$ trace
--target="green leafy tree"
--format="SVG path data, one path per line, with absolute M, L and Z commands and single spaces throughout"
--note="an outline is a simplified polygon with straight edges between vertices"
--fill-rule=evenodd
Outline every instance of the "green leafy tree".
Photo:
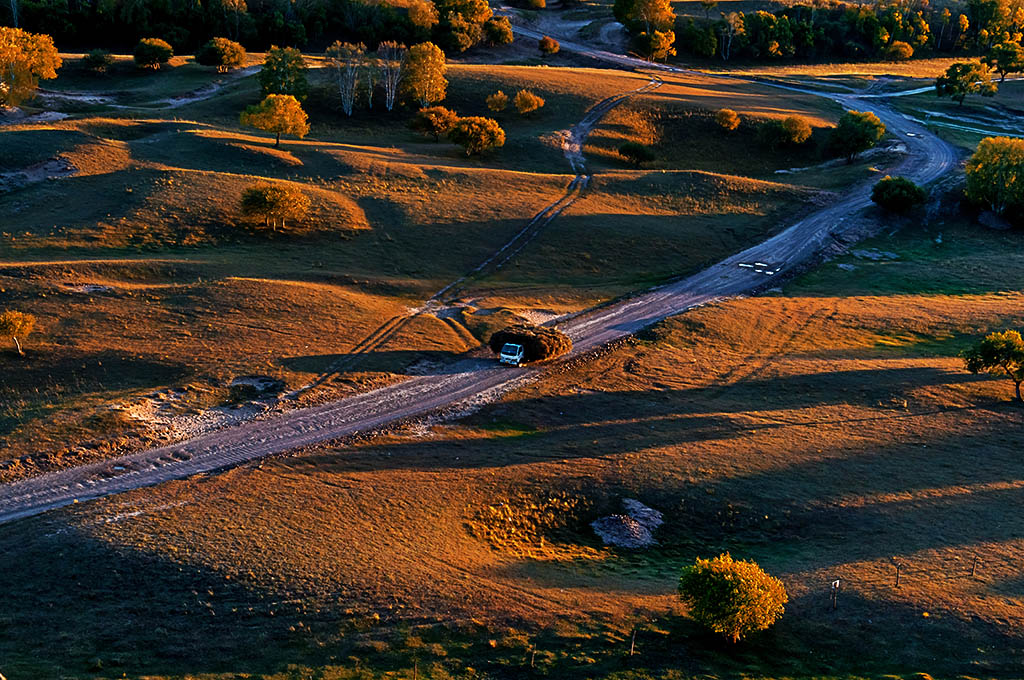
M 732 131 L 738 128 L 741 121 L 740 117 L 733 109 L 724 108 L 715 113 L 715 122 L 722 128 L 727 131 Z
M 426 42 L 411 46 L 405 56 L 403 81 L 401 87 L 405 100 L 418 102 L 423 107 L 445 100 L 448 82 L 445 76 L 447 69 L 446 59 L 442 50 L 432 43 Z
M 545 100 L 531 91 L 523 89 L 519 91 L 514 98 L 514 105 L 517 111 L 521 115 L 526 115 L 541 109 L 545 104 Z
M 261 182 L 244 189 L 240 203 L 240 209 L 244 216 L 261 218 L 265 226 L 276 232 L 279 225 L 282 229 L 287 228 L 287 220 L 299 221 L 305 217 L 310 207 L 310 200 L 303 192 L 291 186 Z
M 1024 71 L 1024 48 L 1019 43 L 1007 41 L 993 46 L 986 57 L 985 62 L 990 69 L 1000 75 L 1000 83 L 1004 82 L 1007 75 L 1011 73 L 1018 73 Z
M 484 23 L 484 31 L 488 42 L 493 45 L 508 45 L 513 43 L 514 39 L 514 35 L 510 21 L 507 17 L 493 17 Z
M 1024 139 L 1001 137 L 990 137 L 982 140 L 966 165 L 967 184 L 966 192 L 969 199 L 990 209 L 997 214 L 1019 216 L 1024 210 Z
M 560 49 L 560 45 L 557 40 L 548 36 L 543 36 L 539 42 L 539 50 L 546 55 L 552 55 L 558 53 Z
M 832 130 L 829 145 L 833 152 L 846 158 L 851 163 L 862 152 L 874 147 L 884 136 L 886 129 L 884 123 L 872 112 L 848 111 L 842 115 L 836 127 Z
M 412 129 L 425 135 L 433 136 L 435 141 L 439 141 L 440 137 L 447 134 L 458 120 L 458 115 L 452 110 L 439 106 L 420 109 L 409 124 Z
M 105 73 L 114 65 L 114 59 L 110 52 L 102 49 L 94 49 L 87 53 L 81 60 L 81 64 L 84 68 L 99 74 Z
M 452 127 L 448 134 L 449 139 L 454 143 L 463 147 L 468 156 L 503 146 L 505 142 L 505 133 L 496 120 L 481 117 L 466 117 L 458 120 Z
M 276 135 L 275 147 L 279 147 L 282 133 L 302 138 L 308 133 L 309 128 L 307 116 L 298 100 L 290 95 L 282 95 L 270 94 L 260 104 L 249 106 L 240 116 L 240 121 L 242 125 L 256 128 Z
M 26 339 L 34 329 L 36 322 L 36 318 L 31 314 L 26 313 L 13 310 L 6 310 L 0 314 L 0 336 L 7 336 L 13 341 L 15 348 L 19 355 L 24 356 L 22 341 Z
M 226 38 L 215 37 L 200 48 L 196 55 L 197 62 L 202 65 L 216 67 L 218 72 L 224 73 L 232 69 L 244 65 L 246 61 L 246 51 L 242 45 Z
M 712 559 L 697 559 L 693 565 L 683 569 L 678 588 L 680 599 L 689 606 L 691 617 L 709 629 L 726 637 L 735 643 L 751 632 L 767 629 L 783 614 L 788 597 L 782 582 L 766 573 L 755 562 L 736 560 L 726 553 Z
M 977 62 L 958 62 L 949 66 L 946 72 L 935 80 L 936 94 L 940 97 L 950 97 L 962 105 L 967 95 L 975 94 L 987 97 L 995 96 L 997 89 L 997 85 L 991 82 L 990 72 L 987 65 Z
M 896 177 L 886 176 L 873 187 L 871 197 L 873 202 L 888 211 L 898 213 L 905 213 L 927 201 L 928 192 L 910 180 L 903 177 Z
M 509 103 L 509 98 L 503 91 L 499 90 L 498 91 L 490 95 L 486 98 L 486 104 L 489 110 L 496 113 L 504 111 L 507 107 Z
M 1018 331 L 1009 330 L 992 333 L 972 347 L 961 353 L 967 369 L 976 374 L 983 372 L 1007 377 L 1014 383 L 1017 401 L 1024 402 L 1021 386 L 1024 381 L 1024 340 Z
M 796 146 L 804 143 L 811 137 L 813 130 L 806 118 L 793 115 L 781 120 L 770 120 L 763 123 L 758 130 L 759 137 L 764 144 L 773 150 L 783 146 Z
M 636 142 L 629 141 L 624 143 L 619 147 L 618 151 L 621 156 L 630 162 L 636 167 L 640 167 L 644 163 L 655 160 L 655 155 L 651 149 L 647 146 Z
M 272 46 L 266 53 L 264 63 L 259 75 L 259 80 L 263 95 L 289 95 L 301 101 L 305 99 L 308 92 L 307 67 L 301 53 L 295 48 L 283 48 Z
M 160 69 L 162 65 L 168 62 L 174 55 L 173 49 L 170 44 L 163 40 L 158 38 L 144 38 L 136 45 L 133 56 L 136 65 L 141 68 Z
M 63 64 L 50 36 L 30 33 L 17 28 L 0 27 L 0 106 L 17 106 L 35 92 L 40 79 L 52 79 L 57 77 L 56 70 Z

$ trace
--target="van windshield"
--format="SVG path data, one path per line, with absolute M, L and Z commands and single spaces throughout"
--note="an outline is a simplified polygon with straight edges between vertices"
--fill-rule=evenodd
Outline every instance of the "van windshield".
M 519 345 L 510 343 L 506 343 L 502 348 L 501 353 L 513 355 L 517 354 L 521 351 L 521 347 Z

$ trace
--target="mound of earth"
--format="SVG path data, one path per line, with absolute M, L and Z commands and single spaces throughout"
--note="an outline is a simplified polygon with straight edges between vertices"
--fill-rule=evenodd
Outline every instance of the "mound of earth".
M 494 333 L 491 337 L 489 343 L 490 348 L 497 354 L 506 343 L 512 343 L 522 345 L 524 349 L 524 361 L 537 361 L 553 358 L 568 353 L 572 348 L 572 342 L 570 338 L 560 331 L 552 328 L 533 326 L 528 324 L 514 324 Z

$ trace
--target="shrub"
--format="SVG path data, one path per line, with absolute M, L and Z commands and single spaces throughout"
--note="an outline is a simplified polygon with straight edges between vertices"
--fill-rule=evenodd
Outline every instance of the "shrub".
M 873 187 L 871 197 L 874 202 L 884 209 L 893 212 L 902 213 L 909 212 L 912 208 L 925 202 L 929 192 L 904 177 L 894 177 L 886 176 Z
M 689 606 L 692 618 L 713 631 L 723 635 L 735 643 L 751 632 L 767 629 L 783 614 L 788 597 L 781 581 L 767 574 L 755 562 L 735 560 L 726 553 L 712 559 L 697 559 L 693 565 L 683 569 L 678 588 L 680 599 Z
M 548 55 L 556 54 L 561 49 L 558 41 L 548 36 L 544 36 L 539 42 L 539 48 L 542 53 Z
M 81 63 L 83 67 L 96 73 L 106 73 L 114 63 L 114 59 L 110 52 L 102 49 L 93 49 L 82 58 Z
M 436 143 L 442 135 L 447 134 L 458 119 L 458 115 L 453 111 L 444 107 L 438 106 L 423 109 L 416 113 L 409 126 L 414 130 L 428 136 L 433 136 Z
M 166 41 L 156 38 L 146 38 L 139 41 L 134 51 L 134 60 L 136 65 L 141 68 L 149 68 L 158 69 L 172 58 L 174 53 L 172 48 Z
M 1006 137 L 990 137 L 982 140 L 966 165 L 967 184 L 966 191 L 969 200 L 984 206 L 998 214 L 1020 220 L 1024 207 L 1024 140 Z
M 496 113 L 503 111 L 507 108 L 509 102 L 509 98 L 503 91 L 499 90 L 486 98 L 486 103 L 489 110 Z
M 648 146 L 635 142 L 630 141 L 622 144 L 618 150 L 620 155 L 632 163 L 639 168 L 643 163 L 653 161 L 655 157 L 654 153 Z
M 789 145 L 798 145 L 807 141 L 812 133 L 812 128 L 807 120 L 799 116 L 790 116 L 782 120 L 772 120 L 764 122 L 758 130 L 758 134 L 763 144 L 772 149 Z
M 546 8 L 546 0 L 523 0 L 522 3 L 525 9 L 538 11 Z
M 545 100 L 541 97 L 528 90 L 520 90 L 516 95 L 514 99 L 514 104 L 516 109 L 519 114 L 524 115 L 537 111 L 545 105 Z
M 512 44 L 514 37 L 510 21 L 507 17 L 494 17 L 485 22 L 484 26 L 484 30 L 487 40 L 493 45 L 505 45 Z
M 572 342 L 570 338 L 557 329 L 545 327 L 539 327 L 526 324 L 515 324 L 498 331 L 491 336 L 488 344 L 493 352 L 498 353 L 504 344 L 511 343 L 522 345 L 524 349 L 524 361 L 539 361 L 549 359 L 566 354 L 572 349 Z
M 914 53 L 914 49 L 909 43 L 902 41 L 895 41 L 887 48 L 886 53 L 888 58 L 893 61 L 901 61 L 910 59 Z
M 467 117 L 458 119 L 448 133 L 448 139 L 464 148 L 467 156 L 480 153 L 484 151 L 503 146 L 505 142 L 505 133 L 498 123 L 492 119 L 481 117 Z
M 226 72 L 231 69 L 242 66 L 246 60 L 246 52 L 242 44 L 223 38 L 215 37 L 200 48 L 195 56 L 200 65 L 216 67 L 218 72 Z
M 732 131 L 738 128 L 741 121 L 739 115 L 732 109 L 722 108 L 715 115 L 715 121 L 720 127 L 727 131 Z
M 310 200 L 304 193 L 293 187 L 262 182 L 251 186 L 243 191 L 240 203 L 241 212 L 246 216 L 262 218 L 265 226 L 275 231 L 279 223 L 282 229 L 287 228 L 287 220 L 299 220 L 306 216 L 310 205 Z
M 18 354 L 24 357 L 24 353 L 21 342 L 29 336 L 35 327 L 36 319 L 32 314 L 21 312 L 14 310 L 6 310 L 0 314 L 0 336 L 5 336 L 11 338 Z

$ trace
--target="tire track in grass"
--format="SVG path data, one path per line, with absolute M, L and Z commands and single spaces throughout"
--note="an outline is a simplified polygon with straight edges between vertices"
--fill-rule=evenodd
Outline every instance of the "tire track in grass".
M 563 195 L 543 208 L 518 232 L 489 257 L 476 267 L 445 286 L 433 295 L 421 306 L 410 310 L 406 315 L 393 317 L 363 338 L 344 356 L 329 366 L 322 374 L 306 385 L 286 395 L 286 399 L 294 400 L 306 392 L 323 384 L 334 376 L 355 366 L 368 354 L 377 350 L 398 334 L 412 319 L 425 314 L 436 314 L 457 298 L 466 282 L 487 277 L 496 273 L 513 259 L 549 225 L 585 194 L 592 176 L 586 173 L 585 159 L 582 150 L 587 137 L 609 112 L 631 98 L 659 88 L 664 83 L 658 76 L 652 76 L 649 82 L 640 88 L 608 97 L 589 108 L 581 121 L 568 130 L 563 131 L 562 151 L 575 175 Z M 458 325 L 463 331 L 459 335 L 472 335 L 456 319 L 444 318 L 450 326 Z

